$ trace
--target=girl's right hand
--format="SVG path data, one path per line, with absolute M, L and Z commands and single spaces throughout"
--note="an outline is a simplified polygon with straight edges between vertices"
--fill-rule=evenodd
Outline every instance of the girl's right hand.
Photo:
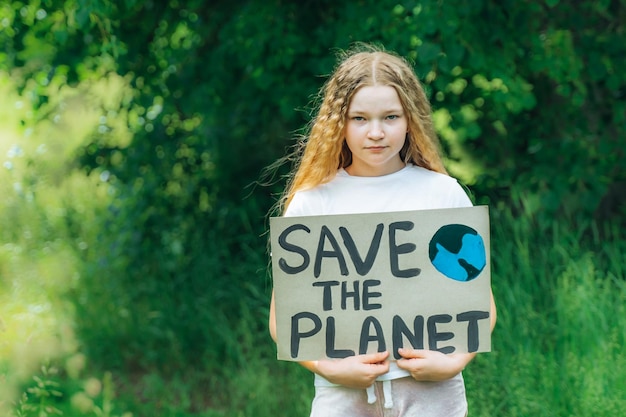
M 352 388 L 364 389 L 372 385 L 378 377 L 389 371 L 388 352 L 379 352 L 379 353 L 359 355 L 336 360 L 322 360 L 316 361 L 314 371 L 332 383 Z

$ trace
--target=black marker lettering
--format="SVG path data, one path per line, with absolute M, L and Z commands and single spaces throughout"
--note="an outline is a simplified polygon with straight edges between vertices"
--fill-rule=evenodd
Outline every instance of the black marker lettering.
M 293 315 L 291 321 L 291 357 L 296 358 L 299 353 L 300 342 L 302 338 L 310 337 L 318 333 L 321 329 L 322 323 L 319 317 L 313 313 L 307 312 L 303 312 Z M 307 319 L 313 322 L 313 327 L 311 330 L 302 332 L 300 330 L 300 320 Z
M 365 318 L 365 319 L 362 325 L 360 340 L 359 350 L 359 354 L 366 354 L 368 345 L 371 342 L 378 342 L 378 347 L 377 352 L 384 352 L 386 349 L 386 345 L 382 328 L 378 320 L 375 317 L 369 316 Z M 370 330 L 373 325 L 374 330 L 375 330 L 374 334 L 370 334 Z
M 490 313 L 485 311 L 468 311 L 457 315 L 457 321 L 460 322 L 468 321 L 468 352 L 472 353 L 478 351 L 479 343 L 478 320 L 489 318 Z
M 438 342 L 452 339 L 454 336 L 454 334 L 450 332 L 437 332 L 437 323 L 448 323 L 452 321 L 452 316 L 445 314 L 440 314 L 429 317 L 427 323 L 429 347 L 430 350 L 438 351 L 444 353 L 451 353 L 455 351 L 455 348 L 452 346 L 446 346 L 438 349 Z
M 413 349 L 424 349 L 424 316 L 416 316 L 413 322 L 413 332 L 410 331 L 406 324 L 400 316 L 394 315 L 392 323 L 392 330 L 393 352 L 395 359 L 400 359 L 401 357 L 398 352 L 399 348 L 404 346 L 403 341 L 403 336 L 407 338 Z
M 314 268 L 314 275 L 317 279 L 321 273 L 321 264 L 323 258 L 337 258 L 337 259 L 342 277 L 348 275 L 348 271 L 344 255 L 343 254 L 336 239 L 328 227 L 324 225 L 321 229 L 317 250 Z M 333 250 L 328 251 L 324 250 L 326 239 L 332 245 Z
M 382 223 L 377 225 L 375 232 L 366 256 L 363 261 L 348 230 L 344 227 L 340 227 L 339 230 L 343 238 L 343 241 L 358 274 L 364 277 L 371 270 L 378 252 L 380 245 L 384 226 Z
M 301 224 L 295 224 L 288 227 L 278 236 L 278 242 L 281 247 L 287 251 L 297 253 L 301 255 L 303 259 L 302 264 L 298 266 L 289 266 L 283 257 L 279 259 L 278 264 L 281 270 L 290 275 L 304 271 L 308 266 L 310 262 L 310 258 L 308 252 L 303 248 L 287 242 L 287 236 L 292 232 L 298 230 L 303 230 L 308 233 L 310 233 L 310 229 L 306 226 Z
M 412 268 L 401 270 L 399 266 L 399 255 L 411 253 L 416 250 L 416 245 L 412 243 L 396 244 L 396 231 L 399 230 L 409 231 L 413 229 L 415 223 L 408 221 L 400 221 L 389 224 L 389 239 L 390 261 L 391 272 L 395 277 L 402 278 L 409 278 L 418 276 L 421 271 L 419 268 Z

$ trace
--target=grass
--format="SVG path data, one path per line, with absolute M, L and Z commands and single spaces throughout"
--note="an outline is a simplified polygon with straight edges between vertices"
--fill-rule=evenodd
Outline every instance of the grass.
M 504 222 L 503 228 L 494 227 L 494 292 L 499 308 L 499 317 L 493 340 L 494 352 L 477 358 L 466 373 L 472 415 L 479 416 L 505 415 L 510 416 L 540 415 L 545 416 L 613 416 L 626 405 L 623 393 L 626 386 L 626 360 L 620 350 L 626 340 L 626 319 L 623 301 L 626 297 L 626 277 L 622 266 L 615 264 L 626 248 L 625 240 L 616 227 L 601 236 L 593 226 L 576 225 L 568 227 L 558 222 L 541 227 L 507 215 L 492 220 Z

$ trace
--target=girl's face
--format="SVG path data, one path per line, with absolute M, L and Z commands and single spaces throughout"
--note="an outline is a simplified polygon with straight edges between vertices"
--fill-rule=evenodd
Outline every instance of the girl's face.
M 400 152 L 405 142 L 408 126 L 408 122 L 396 90 L 390 86 L 375 85 L 362 87 L 354 94 L 348 108 L 345 138 L 348 147 L 352 153 L 352 164 L 345 169 L 349 174 L 355 176 L 379 176 L 391 174 L 402 169 L 405 165 L 400 156 Z

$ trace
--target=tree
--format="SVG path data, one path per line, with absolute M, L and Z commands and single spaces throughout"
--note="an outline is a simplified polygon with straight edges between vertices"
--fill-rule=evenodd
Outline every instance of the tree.
M 104 361 L 146 366 L 169 359 L 171 363 L 197 356 L 225 357 L 239 341 L 229 332 L 242 305 L 265 312 L 265 217 L 282 185 L 280 180 L 268 187 L 253 187 L 263 168 L 284 154 L 315 108 L 315 93 L 334 66 L 333 50 L 346 48 L 356 41 L 375 42 L 412 59 L 432 98 L 436 126 L 449 156 L 448 168 L 474 191 L 478 202 L 519 205 L 526 215 L 538 217 L 619 214 L 623 184 L 626 74 L 624 28 L 626 2 L 490 1 L 316 1 L 288 2 L 281 0 L 199 1 L 88 1 L 35 0 L 3 4 L 0 65 L 21 81 L 21 89 L 45 104 L 50 93 L 40 87 L 54 78 L 70 85 L 116 72 L 127 84 L 123 100 L 104 107 L 105 122 L 73 160 L 87 171 L 105 172 L 118 197 L 102 220 L 100 236 L 77 296 L 78 325 L 92 354 Z M 101 342 L 102 334 L 128 347 L 121 353 L 108 349 Z M 101 325 L 100 333 L 86 330 Z M 107 310 L 107 321 L 99 318 Z

